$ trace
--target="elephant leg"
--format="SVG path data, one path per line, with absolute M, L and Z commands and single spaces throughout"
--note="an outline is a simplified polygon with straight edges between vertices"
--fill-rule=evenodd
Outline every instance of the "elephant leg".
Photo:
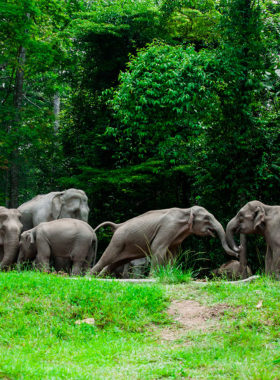
M 93 262 L 94 258 L 94 251 L 91 245 L 89 246 L 87 257 L 85 259 L 83 264 L 82 267 L 83 274 L 86 274 L 92 267 Z
M 151 247 L 151 264 L 152 268 L 162 266 L 167 264 L 167 251 L 168 245 L 164 242 L 158 241 L 155 239 Z
M 0 245 L 0 263 L 1 263 L 4 257 L 4 249 L 3 245 Z
M 122 269 L 121 270 L 120 274 L 121 278 L 125 279 L 129 279 L 130 277 L 130 272 L 131 268 L 130 263 L 125 263 L 127 264 L 123 265 L 120 267 L 118 267 Z
M 159 231 L 155 238 L 154 239 L 151 246 L 151 263 L 152 269 L 156 266 L 161 266 L 169 264 L 172 262 L 172 254 L 175 254 L 177 250 L 178 244 L 172 246 L 172 241 L 174 238 L 174 236 L 170 234 L 166 234 L 166 232 L 164 231 Z
M 37 237 L 37 242 L 38 252 L 36 258 L 36 268 L 43 270 L 49 271 L 50 269 L 50 264 L 51 250 L 48 242 L 43 238 L 39 239 L 38 235 Z
M 148 269 L 149 263 L 150 261 L 148 257 L 145 257 L 145 258 L 133 260 L 130 264 L 131 266 L 131 274 L 132 278 L 143 278 L 145 275 Z
M 278 249 L 276 252 L 273 252 L 273 255 L 271 267 L 271 274 L 273 274 L 279 281 L 280 277 L 279 275 L 280 269 L 280 253 Z
M 129 256 L 129 253 L 125 251 L 125 244 L 121 242 L 114 242 L 114 240 L 112 240 L 100 259 L 96 265 L 90 270 L 89 275 L 94 275 L 102 271 L 102 269 L 115 263 L 127 257 L 124 256 Z M 121 263 L 119 266 L 122 265 Z
M 99 261 L 90 271 L 89 273 L 90 275 L 94 275 L 101 272 L 106 266 L 106 273 L 111 273 L 117 268 L 128 263 L 132 260 L 134 259 L 143 257 L 143 252 L 139 250 L 139 254 L 135 255 L 133 255 L 129 252 L 124 250 L 119 252 L 119 253 L 114 255 L 113 258 L 110 254 L 110 251 L 108 250 L 109 246 Z
M 116 273 L 117 271 L 117 278 L 128 278 L 130 277 L 125 275 L 128 273 L 124 273 L 129 269 L 129 264 L 131 260 L 130 258 L 128 259 L 120 260 L 116 262 L 105 267 L 102 271 L 103 274 L 103 270 L 106 274 Z M 120 271 L 117 270 L 120 268 Z
M 172 267 L 175 263 L 178 255 L 178 249 L 179 245 L 175 245 L 177 246 L 169 247 L 167 251 L 167 256 L 168 262 Z
M 267 248 L 265 260 L 265 271 L 266 275 L 268 275 L 272 274 L 272 269 L 273 253 L 271 247 L 267 242 Z
M 70 258 L 58 257 L 54 257 L 54 267 L 57 272 L 62 271 L 66 272 L 66 273 L 70 274 L 71 268 L 71 262 Z
M 22 250 L 20 250 L 19 255 L 17 260 L 17 264 L 22 264 L 24 261 L 24 254 Z
M 129 263 L 124 264 L 120 265 L 122 264 L 119 262 L 117 262 L 117 263 L 109 265 L 102 269 L 98 276 L 99 277 L 105 276 L 112 275 L 117 279 L 128 279 L 129 277 L 127 270 L 129 266 Z
M 75 260 L 74 262 L 73 260 L 72 275 L 77 276 L 81 276 L 82 274 L 82 269 L 84 261 L 85 260 Z

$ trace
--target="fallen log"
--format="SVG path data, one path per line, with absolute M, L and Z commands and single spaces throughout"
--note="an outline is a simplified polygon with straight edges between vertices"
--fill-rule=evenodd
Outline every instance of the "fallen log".
M 248 278 L 236 281 L 224 281 L 216 282 L 212 281 L 200 282 L 196 282 L 196 281 L 193 283 L 199 284 L 206 285 L 210 283 L 215 283 L 230 284 L 234 284 L 238 285 L 239 284 L 246 283 L 254 281 L 262 276 L 255 275 Z

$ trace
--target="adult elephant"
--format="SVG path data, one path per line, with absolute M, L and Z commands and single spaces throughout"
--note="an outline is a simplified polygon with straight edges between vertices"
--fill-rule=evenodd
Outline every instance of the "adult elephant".
M 61 192 L 53 192 L 43 195 L 39 195 L 18 207 L 21 214 L 23 227 L 22 232 L 26 231 L 42 223 L 64 218 L 69 218 L 76 219 L 88 222 L 89 207 L 88 206 L 88 199 L 84 191 L 75 189 L 69 189 Z
M 237 246 L 234 239 L 234 234 L 241 233 L 251 235 L 257 234 L 264 237 L 267 244 L 267 248 L 265 262 L 265 270 L 266 274 L 275 274 L 276 277 L 279 276 L 280 268 L 280 232 L 279 228 L 280 222 L 280 206 L 269 206 L 257 201 L 252 201 L 247 203 L 228 224 L 226 230 L 226 236 L 229 246 L 236 252 L 240 252 L 240 247 Z
M 16 262 L 18 251 L 19 241 L 19 237 L 22 229 L 21 216 L 20 212 L 16 209 L 8 209 L 4 207 L 0 207 L 0 269 L 6 269 L 12 264 Z
M 107 225 L 111 226 L 112 231 L 115 231 L 111 241 L 98 263 L 91 269 L 90 274 L 94 275 L 106 268 L 106 271 L 111 272 L 120 266 L 132 260 L 147 256 L 152 256 L 159 266 L 163 264 L 168 250 L 173 257 L 177 252 L 178 247 L 187 236 L 194 234 L 201 236 L 215 236 L 215 232 L 219 237 L 223 247 L 227 253 L 234 256 L 238 256 L 238 254 L 230 249 L 227 243 L 224 230 L 220 223 L 203 207 L 196 206 L 186 209 L 173 208 L 169 209 L 151 211 L 130 220 L 121 224 L 117 224 L 110 222 L 105 222 L 98 226 L 95 231 L 101 227 Z
M 18 209 L 22 216 L 23 232 L 31 229 L 43 222 L 47 222 L 59 219 L 68 218 L 77 219 L 88 223 L 89 206 L 88 208 L 88 199 L 84 191 L 76 189 L 68 189 L 68 190 L 57 192 L 53 192 L 43 195 L 39 195 L 27 202 L 21 205 Z M 57 271 L 63 270 L 70 273 L 71 265 L 71 261 L 67 258 L 56 256 L 54 259 L 54 266 Z

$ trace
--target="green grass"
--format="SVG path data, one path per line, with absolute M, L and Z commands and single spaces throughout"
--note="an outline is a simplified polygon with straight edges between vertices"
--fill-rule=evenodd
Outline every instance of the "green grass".
M 168 263 L 164 266 L 156 266 L 153 271 L 152 276 L 156 278 L 159 282 L 168 284 L 172 284 L 186 283 L 192 281 L 192 280 L 194 276 L 193 272 L 191 269 L 185 270 L 184 271 L 181 265 L 179 265 L 175 266 L 170 263 Z
M 194 265 L 197 264 L 200 259 L 198 256 L 202 254 L 200 252 L 196 253 L 190 250 L 184 251 L 179 250 L 178 254 L 176 256 L 174 260 L 169 260 L 163 265 L 158 265 L 156 259 L 157 258 L 153 258 L 154 263 L 151 269 L 151 276 L 157 279 L 159 282 L 167 284 L 174 284 L 187 283 L 191 281 L 196 277 L 200 270 L 194 270 Z M 171 258 L 172 254 L 168 251 L 170 255 L 169 257 Z
M 204 286 L 190 282 L 182 284 L 137 284 L 81 279 L 75 280 L 32 272 L 0 273 L 0 379 L 79 379 L 110 380 L 116 379 L 135 380 L 182 379 L 219 379 L 270 380 L 280 379 L 280 331 L 280 283 L 264 277 L 252 284 L 232 285 L 221 282 L 212 282 Z M 177 325 L 166 316 L 165 309 L 171 299 L 192 299 L 206 305 L 213 306 L 221 303 L 228 305 L 226 313 L 221 318 L 217 327 L 203 332 L 181 330 L 180 338 L 174 342 L 163 341 L 159 336 L 160 329 L 170 326 L 176 329 Z M 75 320 L 93 317 L 96 322 L 96 326 L 82 325 L 75 325 Z M 260 309 L 256 307 L 261 299 L 264 303 Z M 151 328 L 151 324 L 158 326 L 156 330 Z
M 144 344 L 147 338 L 141 334 L 145 326 L 150 323 L 164 323 L 166 319 L 161 312 L 166 304 L 166 298 L 162 289 L 156 285 L 143 286 L 135 284 L 131 284 L 82 279 L 74 280 L 43 274 L 30 272 L 0 274 L 0 370 L 10 374 L 19 379 L 92 379 L 94 369 L 104 367 L 109 371 L 123 355 L 131 355 L 135 348 Z M 75 325 L 75 321 L 93 316 L 96 322 L 96 326 L 84 325 Z

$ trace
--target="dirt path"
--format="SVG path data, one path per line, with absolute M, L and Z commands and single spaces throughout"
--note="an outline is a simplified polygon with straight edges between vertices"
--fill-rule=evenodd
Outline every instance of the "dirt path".
M 218 326 L 220 317 L 228 307 L 227 305 L 223 304 L 217 305 L 210 307 L 203 305 L 196 301 L 190 300 L 173 300 L 170 306 L 167 311 L 169 315 L 173 318 L 175 323 L 174 326 L 160 330 L 158 329 L 161 339 L 165 340 L 172 341 L 179 339 L 190 331 L 193 330 L 205 330 L 213 328 Z

